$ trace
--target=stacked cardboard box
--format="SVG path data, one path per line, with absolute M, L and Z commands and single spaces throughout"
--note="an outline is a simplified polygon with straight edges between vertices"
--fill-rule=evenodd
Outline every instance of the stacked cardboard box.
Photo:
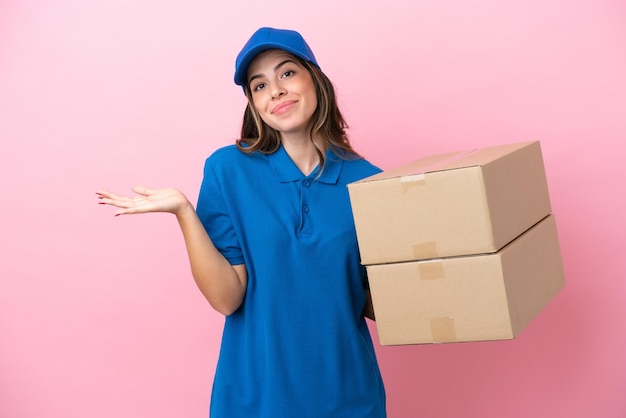
M 385 345 L 513 339 L 565 285 L 556 226 L 551 209 L 540 143 L 532 141 L 427 157 L 350 184 L 349 190 L 362 262 L 367 268 L 380 343 Z

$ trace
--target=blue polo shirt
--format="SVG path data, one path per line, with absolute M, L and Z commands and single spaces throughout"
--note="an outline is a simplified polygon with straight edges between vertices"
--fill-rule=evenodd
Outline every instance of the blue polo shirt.
M 220 354 L 213 385 L 210 418 L 385 418 L 385 393 L 369 331 L 362 315 L 365 299 L 366 275 L 360 261 L 347 184 L 379 172 L 378 168 L 363 159 L 341 159 L 329 149 L 325 166 L 320 176 L 317 169 L 308 176 L 303 175 L 282 147 L 273 154 L 243 154 L 234 145 L 219 149 L 207 159 L 197 207 L 197 212 L 214 244 L 233 265 L 245 263 L 248 273 L 248 285 L 243 303 L 235 313 L 226 317 Z

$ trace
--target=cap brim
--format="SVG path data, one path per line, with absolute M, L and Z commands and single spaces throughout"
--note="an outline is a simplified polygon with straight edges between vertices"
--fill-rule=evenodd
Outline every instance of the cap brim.
M 257 45 L 246 52 L 240 59 L 234 79 L 235 84 L 245 87 L 247 83 L 247 74 L 249 66 L 256 56 L 262 52 L 273 49 L 277 49 L 285 51 L 301 58 L 309 62 L 309 58 L 305 56 L 299 51 L 290 47 L 276 43 L 268 42 Z M 317 62 L 312 62 L 313 64 L 317 66 Z

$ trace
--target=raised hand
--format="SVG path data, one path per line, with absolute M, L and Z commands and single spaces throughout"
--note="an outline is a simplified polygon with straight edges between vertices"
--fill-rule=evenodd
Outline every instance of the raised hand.
M 110 205 L 120 209 L 115 212 L 115 216 L 130 214 L 134 214 L 154 212 L 166 212 L 178 214 L 184 209 L 191 206 L 185 195 L 176 188 L 153 189 L 141 186 L 136 186 L 131 189 L 138 195 L 131 197 L 118 195 L 114 193 L 104 190 L 100 190 L 96 192 L 99 200 L 99 204 Z

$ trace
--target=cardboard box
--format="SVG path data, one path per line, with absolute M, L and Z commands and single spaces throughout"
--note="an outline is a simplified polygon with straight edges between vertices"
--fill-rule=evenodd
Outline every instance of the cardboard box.
M 385 345 L 418 344 L 513 339 L 527 325 L 564 286 L 564 276 L 554 216 L 550 215 L 496 253 L 420 261 L 366 266 L 369 280 L 380 343 Z
M 365 265 L 495 252 L 549 214 L 551 209 L 540 143 L 533 141 L 426 157 L 348 185 L 360 250 L 361 262 Z

